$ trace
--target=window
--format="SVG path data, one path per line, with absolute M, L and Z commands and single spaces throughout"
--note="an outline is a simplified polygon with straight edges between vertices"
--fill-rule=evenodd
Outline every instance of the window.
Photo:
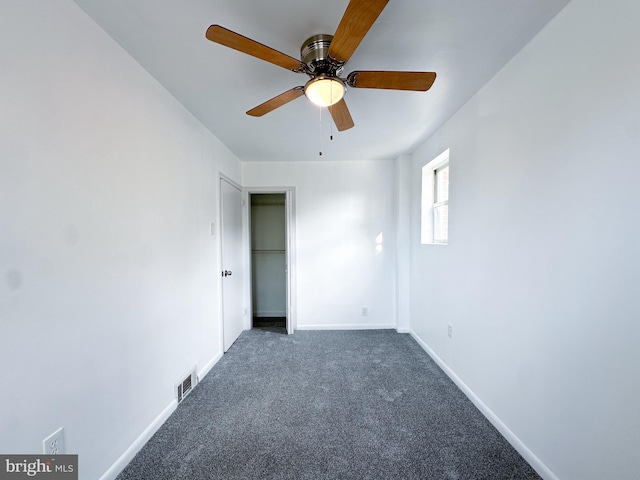
M 445 245 L 448 243 L 448 216 L 449 186 L 449 150 L 447 150 L 425 165 L 422 170 L 422 201 L 421 224 L 421 243 Z

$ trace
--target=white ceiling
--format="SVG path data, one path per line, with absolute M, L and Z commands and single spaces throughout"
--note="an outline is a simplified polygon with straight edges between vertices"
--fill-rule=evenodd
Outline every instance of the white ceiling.
M 346 66 L 343 76 L 354 70 L 409 70 L 438 72 L 436 82 L 429 92 L 414 92 L 362 89 L 349 89 L 345 98 L 356 126 L 344 132 L 333 131 L 334 140 L 330 141 L 332 122 L 326 108 L 322 113 L 322 136 L 320 122 L 320 109 L 302 97 L 260 118 L 248 117 L 246 111 L 295 86 L 304 84 L 308 78 L 206 40 L 205 31 L 210 24 L 220 25 L 297 58 L 302 42 L 310 36 L 319 33 L 333 34 L 348 4 L 348 0 L 273 0 L 75 0 L 93 19 L 160 82 L 213 133 L 242 160 L 388 159 L 409 152 L 430 135 L 476 92 L 553 17 L 567 4 L 570 0 L 391 0 Z

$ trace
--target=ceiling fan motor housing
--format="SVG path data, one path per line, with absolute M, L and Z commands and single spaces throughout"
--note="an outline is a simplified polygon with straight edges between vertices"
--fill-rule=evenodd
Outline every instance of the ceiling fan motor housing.
M 333 36 L 325 34 L 318 34 L 307 39 L 303 44 L 301 48 L 301 61 L 306 64 L 308 68 L 308 72 L 312 77 L 322 74 L 330 76 L 336 76 L 340 74 L 343 66 L 331 60 L 328 56 L 328 52 Z

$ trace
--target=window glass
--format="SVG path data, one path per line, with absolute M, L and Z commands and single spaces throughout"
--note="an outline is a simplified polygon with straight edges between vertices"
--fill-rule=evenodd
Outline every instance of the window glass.
M 435 170 L 433 215 L 434 213 L 434 243 L 447 243 L 448 239 L 448 210 L 449 188 L 449 167 L 448 164 Z

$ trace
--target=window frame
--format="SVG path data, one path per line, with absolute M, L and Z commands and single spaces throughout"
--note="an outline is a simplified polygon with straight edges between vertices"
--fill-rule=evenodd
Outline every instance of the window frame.
M 437 170 L 450 166 L 450 149 L 447 149 L 426 164 L 422 168 L 421 214 L 420 236 L 420 243 L 424 245 L 448 245 L 449 241 L 448 228 L 447 229 L 447 239 L 436 238 L 436 218 L 437 210 L 445 204 L 448 212 L 449 199 L 441 202 L 436 202 L 437 187 L 435 182 L 437 181 L 436 174 Z
M 449 167 L 449 161 L 448 160 L 433 170 L 434 188 L 434 193 L 432 209 L 433 213 L 433 244 L 448 244 L 448 213 L 449 191 L 448 183 Z M 445 168 L 447 171 L 447 190 L 446 199 L 439 201 L 440 190 L 438 186 L 440 176 Z M 441 235 L 438 218 L 439 212 L 444 211 L 445 209 L 447 213 L 447 220 L 446 237 Z

